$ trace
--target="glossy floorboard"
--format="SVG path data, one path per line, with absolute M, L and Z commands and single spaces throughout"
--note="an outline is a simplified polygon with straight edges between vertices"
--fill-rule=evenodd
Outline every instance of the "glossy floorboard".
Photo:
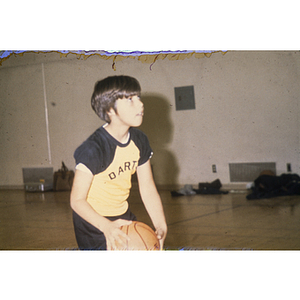
M 240 191 L 223 195 L 203 195 L 172 197 L 169 190 L 160 190 L 168 225 L 168 233 L 165 243 L 165 249 L 170 250 L 184 249 L 189 250 L 217 249 L 230 250 L 300 250 L 300 196 L 291 196 L 260 200 L 246 200 L 247 191 Z M 0 190 L 0 250 L 69 250 L 78 249 L 73 230 L 72 215 L 69 203 L 69 192 L 26 193 L 22 190 Z M 152 227 L 152 224 L 139 197 L 138 189 L 133 189 L 129 200 L 132 210 L 139 219 Z

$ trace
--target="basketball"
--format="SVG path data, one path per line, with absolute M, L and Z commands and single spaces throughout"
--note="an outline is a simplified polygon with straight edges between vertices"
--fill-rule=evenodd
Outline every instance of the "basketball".
M 141 222 L 136 221 L 132 221 L 131 225 L 122 226 L 120 229 L 129 236 L 130 240 L 126 242 L 126 246 L 125 248 L 120 245 L 117 242 L 117 246 L 116 250 L 159 250 L 160 248 L 159 241 L 154 231 L 147 225 Z

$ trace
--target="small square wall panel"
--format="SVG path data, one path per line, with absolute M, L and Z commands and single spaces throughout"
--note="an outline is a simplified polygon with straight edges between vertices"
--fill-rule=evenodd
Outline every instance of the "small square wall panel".
M 175 92 L 175 98 L 176 110 L 188 110 L 195 109 L 194 89 L 194 86 L 187 86 L 183 87 L 176 87 L 174 88 Z

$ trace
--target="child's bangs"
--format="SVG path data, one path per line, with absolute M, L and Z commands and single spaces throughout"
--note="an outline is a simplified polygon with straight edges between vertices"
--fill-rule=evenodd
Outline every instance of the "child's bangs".
M 133 84 L 135 85 L 125 87 L 117 92 L 117 98 L 127 98 L 135 96 L 139 96 L 140 98 L 141 90 L 141 89 L 139 85 L 137 84 Z
M 140 91 L 132 91 L 130 92 L 126 91 L 123 93 L 123 97 L 127 98 L 135 96 L 140 96 Z

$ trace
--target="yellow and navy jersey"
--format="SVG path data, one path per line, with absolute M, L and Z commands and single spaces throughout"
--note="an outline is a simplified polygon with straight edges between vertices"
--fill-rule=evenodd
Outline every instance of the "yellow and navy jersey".
M 124 144 L 120 143 L 106 131 L 104 125 L 97 130 L 84 142 L 75 150 L 74 157 L 77 165 L 84 165 L 94 176 L 87 198 L 87 202 L 93 207 L 96 212 L 103 216 L 115 216 L 120 215 L 126 212 L 128 208 L 128 204 L 127 199 L 129 195 L 131 186 L 131 177 L 135 172 L 137 167 L 147 162 L 152 155 L 152 151 L 147 136 L 141 131 L 136 128 L 130 128 L 128 141 Z

